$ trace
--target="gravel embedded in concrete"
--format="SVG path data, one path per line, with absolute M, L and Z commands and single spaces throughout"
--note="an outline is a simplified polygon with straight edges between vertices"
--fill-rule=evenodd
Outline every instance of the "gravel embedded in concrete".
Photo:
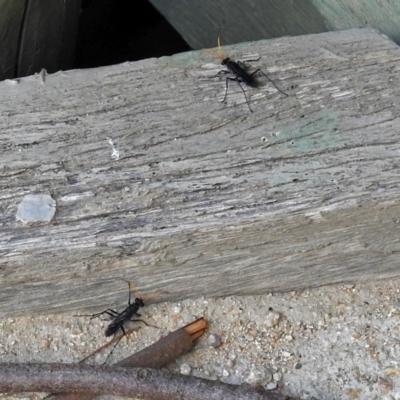
M 285 394 L 307 399 L 314 397 L 320 400 L 351 399 L 368 400 L 400 400 L 400 278 L 385 282 L 374 282 L 352 285 L 333 286 L 301 291 L 257 296 L 188 299 L 174 304 L 163 303 L 146 305 L 142 310 L 142 318 L 159 328 L 142 326 L 127 339 L 122 340 L 108 361 L 112 363 L 156 341 L 159 337 L 192 321 L 194 316 L 204 316 L 210 323 L 209 331 L 193 351 L 166 368 L 178 374 L 183 369 L 192 375 L 237 384 L 249 382 L 262 385 L 267 388 L 278 387 Z M 76 362 L 108 340 L 103 336 L 107 321 L 72 316 L 75 312 L 71 314 L 21 317 L 0 320 L 0 353 L 2 362 Z M 1 399 L 42 399 L 45 395 L 29 393 L 17 396 L 6 396 Z M 94 357 L 90 362 L 94 364 L 101 364 L 109 354 L 107 350 Z M 126 299 L 116 299 L 116 304 L 109 304 L 113 308 L 124 307 Z M 221 340 L 220 347 L 210 347 L 209 340 L 214 341 L 213 335 Z M 105 395 L 103 400 L 114 398 Z

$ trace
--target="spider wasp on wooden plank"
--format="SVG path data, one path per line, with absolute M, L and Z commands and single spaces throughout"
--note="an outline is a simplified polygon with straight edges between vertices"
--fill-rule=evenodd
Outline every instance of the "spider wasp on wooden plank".
M 225 66 L 228 69 L 219 71 L 214 77 L 218 76 L 222 73 L 226 75 L 230 74 L 232 76 L 226 76 L 226 84 L 224 97 L 221 103 L 225 102 L 227 96 L 229 81 L 236 81 L 243 92 L 247 104 L 250 111 L 253 112 L 250 106 L 250 104 L 245 91 L 241 83 L 254 88 L 258 87 L 258 83 L 255 78 L 256 74 L 260 73 L 267 78 L 278 91 L 287 97 L 289 95 L 283 91 L 259 68 L 250 73 L 247 70 L 251 67 L 245 63 L 248 62 L 252 62 L 260 60 L 261 57 L 252 60 L 240 61 L 235 61 L 230 58 L 225 56 L 220 45 L 220 38 L 218 35 L 218 53 L 210 49 L 204 49 L 221 60 L 221 65 Z

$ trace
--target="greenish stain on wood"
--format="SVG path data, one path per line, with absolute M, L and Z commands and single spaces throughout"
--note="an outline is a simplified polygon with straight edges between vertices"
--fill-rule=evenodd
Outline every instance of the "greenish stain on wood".
M 338 132 L 337 132 L 340 122 L 340 112 L 334 110 L 329 112 L 328 110 L 304 119 L 295 126 L 283 127 L 276 136 L 268 139 L 270 143 L 278 144 L 281 152 L 289 155 L 306 153 L 314 151 L 334 149 L 337 145 Z
M 283 159 L 287 158 L 287 163 L 293 163 L 292 158 L 306 154 L 324 152 L 337 148 L 342 139 L 338 130 L 341 119 L 341 112 L 334 110 L 325 110 L 320 113 L 304 119 L 294 126 L 287 127 L 283 127 L 279 134 L 268 139 L 275 151 L 282 155 Z M 275 185 L 280 185 L 292 183 L 297 178 L 301 175 L 301 171 L 288 168 L 281 170 L 281 173 L 275 173 L 269 177 L 269 181 Z M 327 181 L 332 179 L 331 175 L 324 170 L 319 168 L 324 166 L 314 160 L 305 164 L 309 170 L 315 168 L 312 179 L 318 182 Z M 274 148 L 274 143 L 279 147 Z
M 340 121 L 340 112 L 334 111 L 325 111 L 303 121 L 303 123 L 298 126 L 296 130 L 292 130 L 289 134 L 294 139 L 292 148 L 299 154 L 322 150 L 327 151 L 336 147 L 338 142 L 337 138 L 339 133 L 337 131 Z

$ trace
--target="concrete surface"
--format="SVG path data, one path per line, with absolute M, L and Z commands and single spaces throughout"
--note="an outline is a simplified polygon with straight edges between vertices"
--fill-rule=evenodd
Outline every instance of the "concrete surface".
M 374 282 L 352 285 L 333 286 L 304 291 L 258 296 L 216 298 L 202 298 L 174 303 L 150 304 L 143 309 L 142 316 L 147 322 L 159 328 L 142 326 L 127 339 L 123 339 L 107 362 L 112 363 L 150 344 L 162 335 L 183 325 L 200 316 L 206 317 L 210 324 L 209 331 L 199 343 L 193 352 L 183 357 L 168 367 L 169 370 L 239 384 L 246 382 L 263 385 L 268 388 L 281 388 L 283 393 L 305 399 L 334 400 L 338 399 L 381 400 L 400 400 L 400 279 L 387 282 Z M 59 315 L 35 316 L 0 320 L 0 353 L 2 362 L 76 362 L 84 356 L 106 342 L 104 331 L 108 321 L 65 314 Z M 1 399 L 42 399 L 45 394 L 25 394 L 17 396 L 6 396 Z M 106 351 L 94 357 L 93 364 L 102 363 L 110 351 Z M 126 297 L 109 306 L 121 309 L 126 305 Z M 215 347 L 219 339 L 221 343 L 220 347 Z M 112 399 L 105 395 L 102 399 Z

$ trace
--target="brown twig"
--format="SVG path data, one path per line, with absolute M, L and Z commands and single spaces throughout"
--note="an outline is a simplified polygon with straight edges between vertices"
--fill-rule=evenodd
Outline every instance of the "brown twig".
M 152 345 L 116 363 L 115 366 L 128 367 L 132 367 L 161 368 L 168 363 L 178 358 L 178 357 L 191 351 L 194 346 L 195 341 L 204 333 L 207 328 L 207 323 L 204 318 L 200 318 L 195 321 L 177 330 L 162 338 Z
M 203 334 L 207 327 L 207 321 L 203 318 L 201 318 L 169 334 L 150 346 L 116 363 L 115 366 L 133 368 L 133 367 L 156 368 L 160 368 L 182 355 L 187 353 L 192 350 L 195 340 Z M 48 396 L 46 400 L 92 400 L 97 396 L 87 390 L 86 393 L 58 393 Z M 103 349 L 103 346 L 98 349 Z M 97 350 L 92 355 L 95 354 Z
M 97 367 L 79 364 L 0 364 L 0 392 L 58 391 L 75 393 L 88 391 L 96 395 L 105 394 L 124 396 L 155 400 L 182 400 L 186 399 L 199 400 L 281 400 L 290 399 L 280 395 L 271 394 L 249 386 L 238 386 L 189 376 L 179 375 L 153 369 L 135 368 L 130 369 L 112 366 L 105 366 Z

